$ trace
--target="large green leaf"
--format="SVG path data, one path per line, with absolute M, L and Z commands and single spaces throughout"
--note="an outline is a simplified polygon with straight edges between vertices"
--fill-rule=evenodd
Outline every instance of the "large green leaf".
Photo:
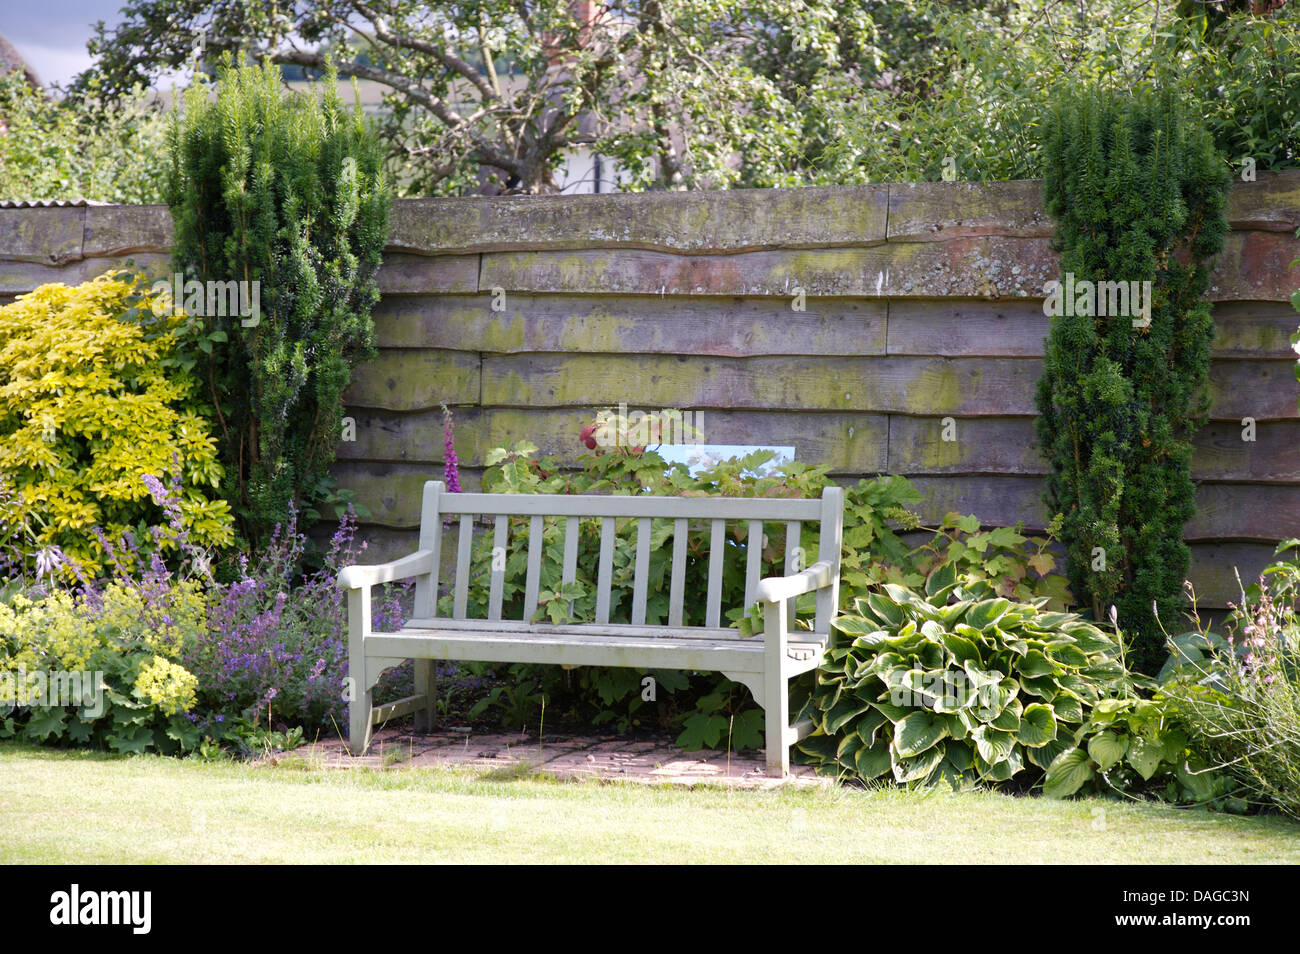
M 1051 706 L 1039 703 L 1033 703 L 1026 706 L 1022 715 L 1020 728 L 1016 733 L 1016 739 L 1029 748 L 1041 747 L 1057 737 L 1057 723 L 1055 714 Z
M 998 730 L 982 724 L 971 733 L 971 737 L 975 744 L 977 752 L 981 758 L 992 766 L 1009 758 L 1015 747 L 1015 738 L 1011 733 Z
M 1100 770 L 1107 771 L 1124 757 L 1128 747 L 1126 739 L 1117 733 L 1109 730 L 1105 730 L 1093 736 L 1087 744 L 1087 751 Z
M 930 778 L 944 758 L 945 748 L 941 745 L 936 745 L 918 756 L 911 758 L 895 759 L 892 767 L 895 780 L 899 783 L 903 783 Z
M 929 712 L 922 711 L 911 714 L 896 725 L 893 743 L 896 753 L 900 759 L 911 758 L 926 751 L 948 736 L 949 732 L 946 720 Z
M 1043 653 L 1035 649 L 1027 652 L 1017 666 L 1018 672 L 1022 677 L 1039 677 L 1052 675 L 1056 671 L 1056 667 L 1046 657 Z
M 1076 793 L 1095 776 L 1089 755 L 1081 749 L 1071 747 L 1063 752 L 1053 761 L 1046 774 L 1044 785 L 1044 795 L 1053 798 L 1066 798 Z
M 1058 734 L 1057 738 L 1041 747 L 1027 749 L 1026 754 L 1028 761 L 1042 769 L 1046 770 L 1063 752 L 1072 747 L 1069 738 Z
M 871 701 L 854 693 L 844 693 L 826 714 L 823 720 L 823 729 L 829 734 L 833 734 L 856 717 L 871 708 Z
M 856 771 L 859 777 L 865 780 L 877 778 L 891 770 L 892 764 L 890 749 L 885 744 L 873 747 L 865 747 L 856 751 L 854 763 Z
M 1162 759 L 1164 748 L 1162 743 L 1139 736 L 1130 740 L 1126 758 L 1128 762 L 1144 779 L 1149 780 L 1155 773 Z
M 1011 603 L 1003 598 L 979 601 L 971 606 L 966 615 L 964 621 L 969 625 L 979 630 L 984 630 L 1002 618 L 1011 607 Z

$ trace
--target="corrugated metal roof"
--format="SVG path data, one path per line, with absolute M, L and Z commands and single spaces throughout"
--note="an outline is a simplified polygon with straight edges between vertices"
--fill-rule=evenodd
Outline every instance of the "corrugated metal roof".
M 44 199 L 40 200 L 0 200 L 0 209 L 49 208 L 101 206 L 112 204 L 103 202 L 81 199 L 70 200 L 62 199 Z

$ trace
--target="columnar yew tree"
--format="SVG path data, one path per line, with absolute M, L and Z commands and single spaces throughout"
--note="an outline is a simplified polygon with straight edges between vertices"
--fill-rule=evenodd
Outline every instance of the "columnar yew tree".
M 329 473 L 341 434 L 342 397 L 355 364 L 374 355 L 374 335 L 370 312 L 379 295 L 374 278 L 386 236 L 388 201 L 381 172 L 381 150 L 359 111 L 343 108 L 334 75 L 328 76 L 320 96 L 285 93 L 276 66 L 231 68 L 227 59 L 214 99 L 207 84 L 196 84 L 187 95 L 183 117 L 174 119 L 168 198 L 175 224 L 174 266 L 188 281 L 245 282 L 244 291 L 261 301 L 259 310 L 243 316 L 205 315 L 210 330 L 204 374 L 217 412 L 217 432 L 226 473 L 226 490 L 247 541 L 261 544 L 293 503 L 308 515 L 332 494 Z
M 1214 327 L 1205 295 L 1211 258 L 1220 250 L 1226 227 L 1223 212 L 1231 173 L 1206 132 L 1169 91 L 1129 93 L 1090 89 L 1070 91 L 1055 100 L 1045 127 L 1044 184 L 1046 207 L 1056 221 L 1055 244 L 1061 255 L 1062 277 L 1072 273 L 1076 290 L 1086 281 L 1151 282 L 1150 314 L 1099 314 L 1100 295 L 1090 305 L 1085 295 L 1052 322 L 1038 394 L 1038 433 L 1050 470 L 1046 503 L 1061 516 L 1072 589 L 1101 618 L 1116 605 L 1121 626 L 1131 637 L 1135 664 L 1147 669 L 1162 656 L 1163 640 L 1157 616 L 1168 625 L 1177 619 L 1190 556 L 1182 530 L 1195 511 L 1190 465 L 1192 436 L 1209 416 L 1208 371 Z

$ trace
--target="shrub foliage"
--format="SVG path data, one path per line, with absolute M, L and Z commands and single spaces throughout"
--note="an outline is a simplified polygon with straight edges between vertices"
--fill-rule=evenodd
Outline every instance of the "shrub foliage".
M 1148 668 L 1159 664 L 1164 641 L 1156 618 L 1175 619 L 1190 558 L 1182 529 L 1194 513 L 1194 487 L 1190 474 L 1191 438 L 1207 417 L 1209 357 L 1214 328 L 1205 294 L 1211 258 L 1221 249 L 1229 173 L 1206 133 L 1172 92 L 1121 94 L 1089 90 L 1062 95 L 1055 103 L 1045 134 L 1045 207 L 1056 220 L 1055 243 L 1061 253 L 1062 278 L 1072 272 L 1075 282 L 1152 282 L 1148 315 L 1137 315 L 1131 299 L 1127 314 L 1102 314 L 1100 294 L 1089 308 L 1084 295 L 1051 324 L 1044 371 L 1038 385 L 1039 437 L 1050 467 L 1047 500 L 1050 511 L 1060 514 L 1072 591 L 1100 620 L 1110 605 L 1117 605 L 1121 626 L 1133 635 L 1136 664 Z
M 388 200 L 382 180 L 380 148 L 357 107 L 352 113 L 343 108 L 332 72 L 318 97 L 284 93 L 277 67 L 231 69 L 227 60 L 213 101 L 205 84 L 196 84 L 188 93 L 183 117 L 175 118 L 171 132 L 172 164 L 166 193 L 175 223 L 174 267 L 189 280 L 245 283 L 260 284 L 260 313 L 255 317 L 206 316 L 226 341 L 206 346 L 205 375 L 218 416 L 221 459 L 226 464 L 225 496 L 232 502 L 242 534 L 254 544 L 265 544 L 273 527 L 294 505 L 308 518 L 331 494 L 329 471 L 343 427 L 341 398 L 355 365 L 375 352 L 370 311 L 378 296 L 374 278 L 386 236 Z

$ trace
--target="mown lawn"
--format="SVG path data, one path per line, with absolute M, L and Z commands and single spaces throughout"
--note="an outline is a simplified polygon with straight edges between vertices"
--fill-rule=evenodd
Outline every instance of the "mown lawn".
M 825 790 L 734 791 L 717 788 L 678 789 L 627 784 L 571 783 L 440 770 L 326 771 L 291 755 L 276 767 L 57 751 L 0 743 L 0 863 L 525 862 L 853 862 L 1300 863 L 1300 826 L 1278 818 L 1245 818 L 1102 800 L 1059 802 L 986 793 Z

